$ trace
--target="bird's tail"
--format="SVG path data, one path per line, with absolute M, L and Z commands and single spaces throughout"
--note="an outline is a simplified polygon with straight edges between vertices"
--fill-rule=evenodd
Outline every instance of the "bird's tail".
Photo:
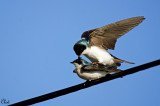
M 125 61 L 126 60 L 117 59 L 113 59 L 113 61 L 115 61 L 117 63 L 122 63 L 123 62 L 131 64 L 135 64 L 136 63 Z

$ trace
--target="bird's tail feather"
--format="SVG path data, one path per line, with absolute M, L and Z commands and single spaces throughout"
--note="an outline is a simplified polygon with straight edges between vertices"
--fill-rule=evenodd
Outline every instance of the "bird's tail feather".
M 126 60 L 117 59 L 113 59 L 113 61 L 120 63 L 124 62 L 127 63 L 131 64 L 135 64 L 136 63 L 125 61 Z

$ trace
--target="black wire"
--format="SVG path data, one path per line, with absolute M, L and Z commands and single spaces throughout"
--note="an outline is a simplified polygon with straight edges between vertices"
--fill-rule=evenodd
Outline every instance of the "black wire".
M 117 78 L 120 78 L 127 75 L 132 74 L 136 72 L 150 68 L 156 66 L 160 65 L 160 59 L 159 58 L 158 60 L 148 63 L 135 67 L 122 71 L 124 72 L 115 73 L 117 74 L 108 75 L 105 77 L 95 81 L 82 83 L 71 87 L 60 90 L 50 93 L 40 96 L 36 97 L 26 100 L 13 104 L 9 105 L 10 106 L 26 106 L 30 105 L 44 101 L 54 98 L 70 93 L 86 88 L 87 88 L 94 85 L 107 81 Z

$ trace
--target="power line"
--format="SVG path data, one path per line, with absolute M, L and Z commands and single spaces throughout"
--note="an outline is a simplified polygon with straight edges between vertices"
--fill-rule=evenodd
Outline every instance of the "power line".
M 143 70 L 156 66 L 160 65 L 160 59 L 157 60 L 149 63 L 148 63 L 138 66 L 125 70 L 121 72 L 110 75 L 107 75 L 107 76 L 96 81 L 89 82 L 85 82 L 71 87 L 60 90 L 53 92 L 40 96 L 36 97 L 26 100 L 13 104 L 9 105 L 10 106 L 26 106 L 30 105 L 44 101 L 55 98 L 61 96 L 62 96 L 66 94 L 74 92 L 82 89 L 87 88 L 91 86 L 96 85 L 103 82 L 109 81 L 114 79 L 123 77 L 127 75 L 135 73 L 139 71 Z

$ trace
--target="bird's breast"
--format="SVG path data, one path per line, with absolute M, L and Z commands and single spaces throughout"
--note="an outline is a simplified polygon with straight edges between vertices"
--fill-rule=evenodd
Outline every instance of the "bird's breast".
M 87 80 L 93 80 L 98 79 L 105 76 L 107 73 L 108 72 L 102 71 L 94 71 L 92 72 L 87 72 L 77 73 L 80 78 Z
M 108 51 L 102 48 L 96 47 L 97 46 L 93 46 L 91 47 L 86 49 L 85 54 L 84 54 L 87 58 L 93 62 L 97 62 L 101 63 L 105 65 L 112 65 L 114 61 L 112 60 L 113 58 L 108 52 Z

